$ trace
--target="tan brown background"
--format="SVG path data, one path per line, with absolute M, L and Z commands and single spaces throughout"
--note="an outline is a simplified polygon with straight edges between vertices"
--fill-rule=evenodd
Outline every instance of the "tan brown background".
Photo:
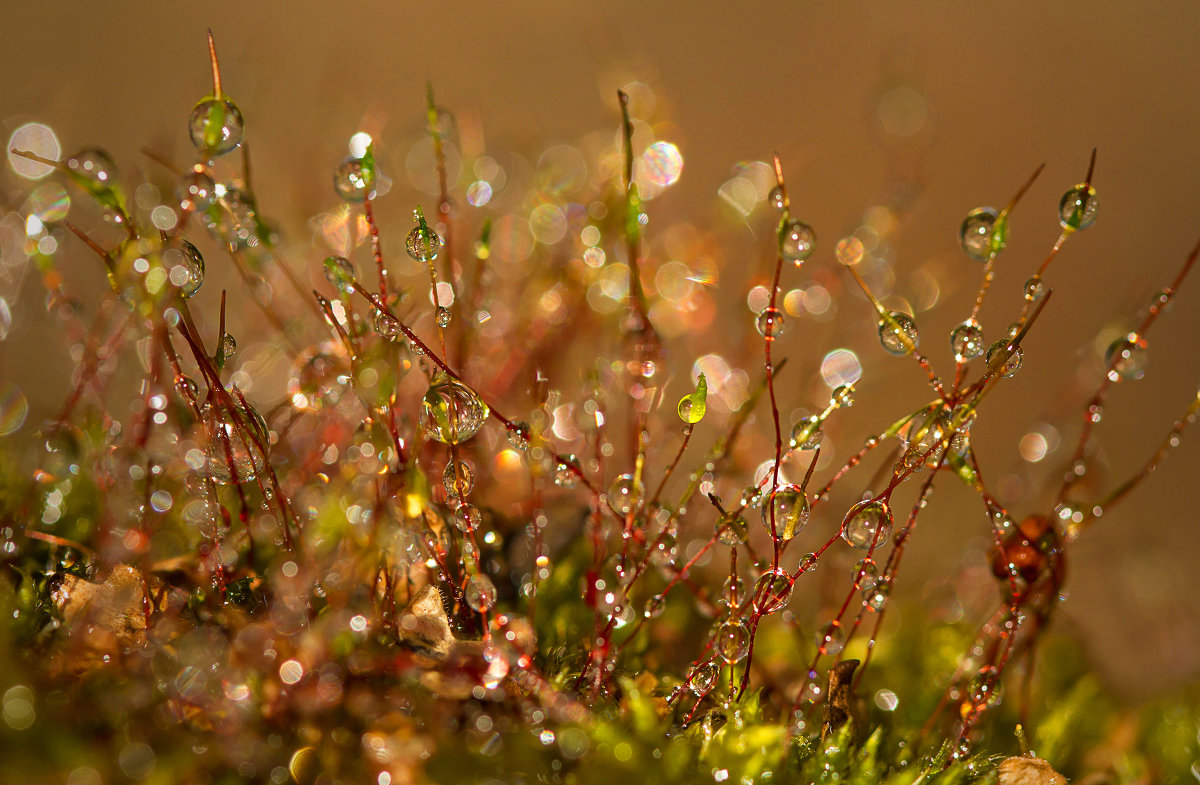
M 478 116 L 492 143 L 517 145 L 576 140 L 593 129 L 616 126 L 611 88 L 635 77 L 653 86 L 677 127 L 686 169 L 662 208 L 700 220 L 717 213 L 716 191 L 737 161 L 781 153 L 789 167 L 796 206 L 824 240 L 814 263 L 829 264 L 833 239 L 853 227 L 864 207 L 880 202 L 896 172 L 916 174 L 924 191 L 895 245 L 898 276 L 932 258 L 956 258 L 955 229 L 968 208 L 1002 201 L 1043 160 L 1048 169 L 1014 222 L 1014 237 L 998 285 L 1008 299 L 1057 236 L 1052 211 L 1062 190 L 1082 177 L 1090 148 L 1099 147 L 1100 224 L 1071 244 L 1050 277 L 1056 298 L 1030 343 L 1026 370 L 991 401 L 995 420 L 979 438 L 985 461 L 992 448 L 998 472 L 1013 470 L 1016 440 L 1063 388 L 1052 380 L 1072 372 L 1077 353 L 1112 316 L 1130 316 L 1171 276 L 1200 232 L 1200 3 L 771 2 L 520 2 L 223 2 L 5 3 L 0 21 L 0 117 L 10 125 L 32 118 L 55 127 L 67 149 L 95 143 L 110 149 L 127 173 L 144 164 L 137 151 L 144 143 L 186 158 L 183 118 L 209 85 L 202 32 L 211 25 L 218 37 L 226 85 L 246 113 L 259 193 L 269 194 L 269 214 L 301 234 L 304 218 L 332 205 L 327 176 L 366 112 L 379 112 L 410 128 L 419 122 L 426 78 L 435 80 L 441 103 Z M 1082 634 L 1107 675 L 1128 692 L 1168 690 L 1200 674 L 1198 449 L 1193 432 L 1133 502 L 1088 534 L 1075 551 L 1064 628 Z M 1117 390 L 1102 432 L 1118 478 L 1147 455 L 1195 390 L 1200 374 L 1200 283 L 1197 278 L 1151 338 L 1152 364 L 1146 380 Z M 60 368 L 43 362 L 38 332 L 23 328 L 0 347 L 0 377 L 15 380 L 30 392 L 56 389 Z M 901 84 L 923 94 L 929 118 L 915 137 L 901 141 L 879 130 L 879 96 Z M 968 294 L 963 292 L 922 321 L 923 334 L 945 363 L 944 334 L 965 312 Z M 927 532 L 913 557 L 935 573 L 963 532 Z M 30 423 L 60 395 L 37 397 Z M 22 302 L 36 304 L 42 296 L 31 278 Z

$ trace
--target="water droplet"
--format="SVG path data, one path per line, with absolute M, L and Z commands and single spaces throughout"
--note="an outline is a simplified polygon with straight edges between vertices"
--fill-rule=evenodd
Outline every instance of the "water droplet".
M 458 508 L 454 511 L 454 522 L 456 527 L 461 531 L 465 532 L 474 531 L 481 524 L 482 516 L 480 511 L 476 506 L 469 504 L 460 504 Z
M 343 366 L 333 349 L 333 344 L 328 342 L 308 347 L 297 356 L 293 371 L 288 383 L 288 394 L 292 404 L 296 409 L 314 411 L 328 405 L 336 405 L 342 398 L 345 388 L 345 381 L 341 375 Z
M 497 599 L 497 591 L 492 581 L 485 575 L 475 574 L 470 577 L 465 585 L 464 596 L 467 603 L 473 610 L 481 613 L 489 610 L 494 607 Z
M 527 423 L 521 422 L 512 422 L 506 428 L 507 438 L 510 445 L 514 448 L 523 451 L 528 449 L 530 441 L 530 427 Z
M 950 346 L 957 362 L 965 362 L 976 358 L 982 355 L 984 351 L 984 336 L 980 324 L 972 319 L 969 319 L 954 328 L 950 334 Z
M 607 497 L 608 502 L 619 515 L 626 515 L 637 506 L 641 497 L 641 490 L 638 485 L 633 474 L 626 473 L 616 477 L 609 489 Z
M 66 163 L 67 170 L 79 181 L 93 192 L 111 189 L 116 183 L 117 172 L 115 164 L 107 152 L 99 148 L 92 147 L 83 149 L 67 158 Z
M 233 150 L 241 143 L 244 132 L 244 122 L 241 112 L 233 102 L 226 98 L 209 97 L 196 104 L 189 117 L 188 128 L 191 141 L 200 152 L 210 156 L 222 155 Z
M 187 299 L 192 298 L 201 288 L 205 279 L 205 265 L 203 257 L 195 246 L 186 240 L 181 239 L 179 252 L 181 256 L 178 268 L 182 274 L 177 276 L 173 265 L 168 274 L 171 281 L 177 283 L 183 296 Z M 164 253 L 164 261 L 167 261 L 167 253 Z
M 980 207 L 971 211 L 962 222 L 959 232 L 960 243 L 967 256 L 975 261 L 986 262 L 992 253 L 993 245 L 993 236 L 999 213 L 992 207 Z
M 429 262 L 435 260 L 439 255 L 442 245 L 440 237 L 433 231 L 423 225 L 419 225 L 411 230 L 406 237 L 406 249 L 411 258 L 419 262 Z
M 774 532 L 779 540 L 788 541 L 803 530 L 809 521 L 810 503 L 804 491 L 798 486 L 789 484 L 779 487 L 768 495 L 761 508 L 762 523 L 768 532 L 772 532 L 772 511 L 774 516 Z
M 330 256 L 325 259 L 324 266 L 324 274 L 327 280 L 343 295 L 354 294 L 354 282 L 356 274 L 353 264 L 346 258 L 342 256 Z
M 870 550 L 873 544 L 877 547 L 885 543 L 890 535 L 893 521 L 889 506 L 883 500 L 865 500 L 855 505 L 847 512 L 842 525 L 841 535 L 844 540 L 853 547 L 862 550 Z
M 773 340 L 778 337 L 784 334 L 784 320 L 782 311 L 778 308 L 768 307 L 759 313 L 756 320 L 756 327 L 759 333 L 769 340 Z
M 1059 204 L 1059 222 L 1064 229 L 1077 230 L 1084 230 L 1091 227 L 1096 222 L 1098 207 L 1098 200 L 1095 188 L 1079 184 L 1065 192 Z
M 1007 378 L 1014 376 L 1019 370 L 1021 366 L 1023 358 L 1023 352 L 1021 347 L 1017 346 L 1004 364 L 1001 370 L 1001 375 Z M 1008 345 L 1006 341 L 997 341 L 991 345 L 986 354 L 986 360 L 990 366 L 995 357 L 1006 351 Z
M 207 445 L 206 475 L 220 484 L 230 484 L 234 481 L 230 463 L 236 472 L 238 483 L 255 479 L 266 465 L 266 457 L 263 450 L 269 442 L 267 428 L 257 411 L 235 399 L 232 404 L 232 411 L 213 403 L 206 403 L 201 409 L 201 420 Z
M 810 256 L 815 246 L 816 239 L 815 234 L 811 226 L 799 220 L 791 220 L 782 229 L 780 241 L 780 252 L 784 259 L 799 265 Z
M 749 628 L 742 620 L 731 618 L 719 624 L 713 636 L 713 647 L 726 662 L 732 664 L 738 662 L 746 657 L 749 650 L 751 637 Z
M 748 525 L 744 518 L 729 512 L 718 519 L 715 525 L 718 541 L 724 545 L 735 546 L 746 541 L 748 534 Z
M 374 173 L 364 166 L 362 159 L 353 156 L 345 158 L 335 170 L 333 176 L 333 185 L 339 197 L 348 202 L 357 203 L 363 202 L 373 191 L 375 184 Z
M 175 388 L 178 394 L 186 400 L 195 400 L 198 393 L 198 387 L 196 383 L 192 378 L 185 375 L 180 375 L 175 382 Z
M 793 584 L 791 577 L 783 568 L 774 568 L 763 573 L 755 583 L 752 601 L 753 608 L 760 614 L 770 614 L 782 609 L 790 600 Z
M 1039 300 L 1045 295 L 1046 289 L 1045 284 L 1040 275 L 1034 275 L 1027 279 L 1023 287 L 1023 294 L 1025 299 L 1030 302 L 1034 302 Z
M 446 465 L 443 474 L 443 486 L 450 497 L 464 498 L 470 493 L 474 486 L 474 473 L 469 463 L 461 460 L 449 460 Z
M 202 212 L 211 207 L 215 200 L 215 182 L 208 174 L 202 171 L 191 171 L 181 177 L 176 187 L 176 196 L 182 209 L 194 212 Z
M 841 385 L 834 389 L 831 396 L 831 403 L 840 408 L 850 408 L 854 403 L 854 392 L 852 386 L 848 385 Z
M 399 341 L 403 333 L 399 320 L 392 316 L 389 312 L 378 309 L 373 309 L 373 324 L 376 333 L 386 340 L 394 342 Z
M 817 641 L 818 649 L 822 654 L 833 655 L 839 654 L 843 649 L 845 645 L 845 633 L 839 621 L 833 619 L 823 632 L 818 634 Z
M 645 618 L 649 619 L 656 618 L 662 614 L 665 609 L 666 597 L 662 593 L 651 597 L 646 603 L 644 613 Z
M 873 586 L 863 589 L 862 594 L 863 604 L 866 610 L 870 612 L 879 612 L 884 608 L 890 596 L 890 584 L 885 580 L 881 580 L 876 582 Z
M 714 662 L 710 661 L 701 664 L 694 669 L 688 680 L 689 687 L 693 693 L 699 696 L 705 695 L 717 685 L 720 674 L 720 666 Z
M 1110 376 L 1114 382 L 1119 379 L 1130 380 L 1140 379 L 1144 376 L 1148 361 L 1148 342 L 1134 331 L 1113 342 L 1105 352 L 1105 362 L 1111 368 Z
M 444 374 L 439 374 L 424 395 L 421 416 L 421 424 L 427 436 L 442 443 L 451 444 L 461 443 L 473 437 L 481 428 L 490 412 L 488 408 L 471 388 L 459 380 Z
M 222 338 L 219 354 L 223 359 L 223 363 L 228 363 L 236 353 L 237 344 L 233 334 L 225 333 Z
M 916 469 L 923 461 L 932 468 L 940 463 L 943 445 L 950 428 L 950 415 L 945 409 L 934 409 L 914 418 L 909 424 L 906 434 L 907 448 L 903 457 L 903 464 L 909 469 Z
M 888 353 L 897 356 L 902 356 L 910 354 L 919 346 L 919 334 L 915 320 L 910 316 L 901 312 L 891 312 L 888 318 L 879 320 L 878 332 L 881 344 Z
M 806 416 L 797 421 L 792 430 L 790 440 L 791 449 L 810 450 L 814 449 L 821 443 L 823 436 L 820 419 L 815 416 Z
M 971 703 L 978 707 L 995 707 L 1001 702 L 1002 694 L 999 669 L 991 665 L 984 665 L 975 675 L 971 681 L 968 692 Z
M 854 568 L 853 574 L 857 581 L 857 584 L 860 589 L 867 590 L 873 587 L 878 583 L 879 577 L 878 568 L 874 560 L 869 557 L 865 557 L 857 562 Z
M 681 398 L 676 409 L 679 416 L 686 424 L 693 425 L 702 421 L 706 411 L 707 383 L 704 373 L 698 375 L 695 391 Z
M 574 455 L 565 455 L 555 461 L 555 467 L 554 480 L 555 484 L 561 487 L 570 488 L 575 486 L 578 481 L 578 477 L 576 471 L 578 468 L 578 462 Z
M 777 185 L 770 190 L 767 202 L 775 209 L 782 209 L 785 205 L 785 196 L 783 188 Z
M 452 322 L 452 312 L 448 307 L 442 306 L 437 306 L 435 312 L 435 320 L 439 327 L 446 327 Z

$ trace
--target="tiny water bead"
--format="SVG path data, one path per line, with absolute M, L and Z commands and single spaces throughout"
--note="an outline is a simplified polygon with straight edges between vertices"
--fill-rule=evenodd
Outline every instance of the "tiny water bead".
M 423 218 L 418 216 L 418 225 L 408 232 L 406 239 L 406 251 L 412 259 L 419 262 L 430 262 L 436 260 L 442 247 L 442 242 L 439 236 L 427 226 Z
M 879 580 L 879 575 L 878 568 L 874 560 L 867 556 L 856 563 L 853 572 L 858 587 L 863 590 L 867 590 L 875 586 Z
M 399 320 L 386 311 L 378 309 L 373 309 L 373 325 L 376 333 L 385 340 L 394 342 L 400 340 L 403 334 Z
M 189 135 L 193 144 L 201 153 L 211 156 L 223 155 L 235 149 L 242 142 L 244 131 L 244 121 L 238 106 L 226 98 L 209 97 L 196 104 L 190 115 L 188 123 Z
M 755 584 L 752 597 L 752 605 L 755 611 L 763 615 L 774 613 L 785 607 L 790 599 L 794 582 L 789 574 L 781 568 L 774 568 L 763 573 L 758 579 Z
M 713 645 L 718 654 L 729 664 L 737 663 L 747 656 L 750 644 L 751 634 L 747 625 L 739 619 L 728 619 L 718 625 L 713 637 Z
M 877 547 L 888 540 L 892 527 L 892 514 L 887 503 L 882 500 L 866 500 L 854 505 L 847 513 L 842 524 L 841 535 L 845 542 L 857 549 L 870 550 L 873 545 Z
M 1015 375 L 1020 369 L 1023 359 L 1023 352 L 1020 346 L 1015 346 L 1012 353 L 1005 362 L 1000 371 L 1002 376 L 1009 378 Z M 1000 356 L 1006 351 L 1009 344 L 1005 341 L 1001 340 L 992 344 L 987 351 L 986 360 L 989 365 L 992 363 L 994 358 Z
M 730 512 L 719 518 L 715 524 L 716 534 L 720 543 L 730 546 L 735 546 L 746 542 L 748 535 L 748 525 L 744 518 Z
M 776 209 L 783 209 L 786 203 L 785 192 L 781 186 L 776 185 L 769 191 L 767 200 L 769 205 Z
M 831 395 L 831 403 L 839 408 L 849 408 L 853 406 L 854 402 L 854 394 L 852 385 L 841 385 L 834 389 Z
M 816 240 L 815 234 L 811 226 L 799 220 L 789 220 L 782 229 L 780 236 L 780 252 L 784 260 L 791 261 L 798 266 L 810 256 L 815 246 Z
M 268 431 L 259 413 L 251 407 L 235 400 L 232 412 L 223 406 L 212 402 L 204 404 L 200 412 L 203 431 L 208 447 L 204 471 L 206 475 L 219 484 L 232 484 L 235 471 L 239 483 L 255 479 L 265 467 L 267 462 L 263 449 L 268 443 Z
M 818 649 L 821 654 L 835 656 L 841 652 L 845 645 L 845 633 L 839 621 L 833 620 L 822 632 L 818 633 L 817 640 Z
M 561 487 L 568 488 L 574 487 L 578 481 L 578 461 L 574 455 L 565 455 L 555 460 L 554 479 L 555 484 Z
M 1046 287 L 1044 282 L 1040 275 L 1034 275 L 1027 279 L 1023 287 L 1023 295 L 1025 299 L 1030 302 L 1035 302 L 1041 299 L 1046 293 Z
M 1085 184 L 1079 184 L 1065 192 L 1059 204 L 1059 221 L 1064 230 L 1084 230 L 1089 228 L 1096 222 L 1098 207 L 1098 200 L 1095 188 Z
M 999 705 L 1002 699 L 1001 681 L 999 669 L 992 665 L 985 665 L 974 675 L 969 686 L 968 695 L 970 702 L 977 707 L 994 707 Z
M 797 421 L 792 430 L 790 438 L 790 445 L 792 449 L 811 450 L 820 445 L 823 437 L 820 418 L 813 416 L 806 416 Z
M 881 344 L 888 353 L 897 356 L 902 356 L 910 354 L 918 348 L 919 340 L 919 333 L 915 320 L 910 316 L 901 312 L 890 312 L 887 317 L 879 320 L 878 331 Z
M 350 260 L 342 256 L 330 256 L 325 259 L 324 266 L 324 276 L 342 295 L 354 294 L 355 270 Z
M 179 202 L 181 209 L 193 212 L 202 212 L 212 206 L 216 198 L 216 185 L 214 180 L 206 173 L 202 171 L 191 171 L 181 177 L 176 187 L 176 196 Z
M 514 449 L 524 451 L 529 449 L 531 428 L 527 423 L 521 422 L 512 422 L 506 426 L 506 433 L 508 442 Z
M 702 696 L 708 693 L 717 685 L 720 675 L 720 666 L 711 660 L 697 666 L 692 672 L 688 680 L 688 685 L 692 692 L 698 696 Z
M 218 355 L 221 359 L 221 365 L 227 363 L 232 359 L 236 352 L 237 344 L 235 337 L 229 333 L 225 333 L 222 337 L 219 349 Z
M 1112 381 L 1141 379 L 1144 375 L 1148 364 L 1148 342 L 1134 331 L 1113 342 L 1107 349 L 1105 355 L 1105 361 L 1110 369 L 1109 375 Z
M 978 322 L 972 319 L 968 319 L 953 329 L 950 334 L 950 346 L 956 361 L 961 363 L 977 358 L 984 353 L 984 337 L 982 329 Z
M 616 477 L 609 489 L 607 497 L 608 502 L 619 515 L 627 515 L 640 503 L 641 490 L 633 474 L 626 473 Z
M 460 531 L 467 532 L 473 531 L 478 528 L 482 520 L 482 516 L 480 511 L 476 506 L 464 503 L 459 505 L 454 512 L 453 520 L 455 525 Z
M 763 525 L 770 534 L 774 530 L 774 535 L 784 542 L 790 540 L 804 529 L 808 522 L 810 511 L 810 502 L 802 489 L 795 485 L 785 485 L 778 488 L 768 495 L 760 510 Z M 774 519 L 774 528 L 772 528 L 772 515 Z
M 886 580 L 879 580 L 869 587 L 864 587 L 861 594 L 864 608 L 868 611 L 873 612 L 880 612 L 886 605 L 890 596 L 890 583 Z
M 428 438 L 447 444 L 459 444 L 472 438 L 482 427 L 491 411 L 471 388 L 457 379 L 444 374 L 438 374 L 424 396 L 421 414 L 421 425 Z
M 784 334 L 784 320 L 782 310 L 768 306 L 759 313 L 756 320 L 756 327 L 759 333 L 764 336 L 767 340 L 772 340 Z
M 489 611 L 495 606 L 497 598 L 497 590 L 490 578 L 481 574 L 475 574 L 468 579 L 464 591 L 464 596 L 468 606 L 477 612 L 483 613 Z
M 443 486 L 450 497 L 465 498 L 472 490 L 474 486 L 474 472 L 470 464 L 460 460 L 452 460 L 447 463 L 443 472 Z
M 347 157 L 335 170 L 333 176 L 333 185 L 339 197 L 348 202 L 355 203 L 360 203 L 370 196 L 375 186 L 375 176 L 373 170 L 368 168 L 360 157 Z
M 961 246 L 968 257 L 975 261 L 986 262 L 992 254 L 994 244 L 993 238 L 999 214 L 994 208 L 985 206 L 974 209 L 966 217 L 959 228 L 959 238 Z
M 439 327 L 446 327 L 452 322 L 452 313 L 450 309 L 444 306 L 438 305 L 435 310 L 435 321 Z

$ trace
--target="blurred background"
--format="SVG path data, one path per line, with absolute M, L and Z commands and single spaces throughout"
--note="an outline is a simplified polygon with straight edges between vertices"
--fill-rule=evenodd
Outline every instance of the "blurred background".
M 508 151 L 532 161 L 556 143 L 587 149 L 616 142 L 616 88 L 629 88 L 655 137 L 676 145 L 684 163 L 679 181 L 649 203 L 650 232 L 687 222 L 719 278 L 709 290 L 717 306 L 704 331 L 670 334 L 671 361 L 684 370 L 702 353 L 738 356 L 751 379 L 758 378 L 753 325 L 746 295 L 766 277 L 772 216 L 762 200 L 761 167 L 778 150 L 787 171 L 794 213 L 817 229 L 818 249 L 802 271 L 786 270 L 784 288 L 804 295 L 780 350 L 797 358 L 788 374 L 814 380 L 831 339 L 856 350 L 864 372 L 858 404 L 837 430 L 849 453 L 862 437 L 929 400 L 916 367 L 879 349 L 867 301 L 851 292 L 833 257 L 837 239 L 854 235 L 877 260 L 877 285 L 917 311 L 925 351 L 949 374 L 948 330 L 967 316 L 980 269 L 958 247 L 957 226 L 972 207 L 1004 204 L 1039 163 L 1047 167 L 1012 219 L 1012 237 L 981 321 L 996 338 L 1019 311 L 1020 288 L 1059 236 L 1055 210 L 1062 192 L 1083 179 L 1092 147 L 1098 148 L 1099 223 L 1070 242 L 1046 278 L 1056 294 L 1026 344 L 1025 368 L 991 395 L 973 436 L 988 481 L 1017 516 L 1043 511 L 1078 433 L 1080 407 L 1097 380 L 1104 347 L 1134 325 L 1155 292 L 1172 278 L 1200 235 L 1200 4 L 1162 3 L 1151 11 L 1123 2 L 969 4 L 780 2 L 763 4 L 508 2 L 503 3 L 139 2 L 118 4 L 9 3 L 0 40 L 8 65 L 0 85 L 0 117 L 6 137 L 30 121 L 52 128 L 65 155 L 90 144 L 109 150 L 128 184 L 161 174 L 142 147 L 187 165 L 193 159 L 184 124 L 192 105 L 211 89 L 204 29 L 216 34 L 225 87 L 244 112 L 260 208 L 279 229 L 293 261 L 316 285 L 326 244 L 317 218 L 340 205 L 329 179 L 355 131 L 374 135 L 392 188 L 377 204 L 390 258 L 399 260 L 412 204 L 424 195 L 420 154 L 426 80 L 456 116 L 462 151 Z M 1079 638 L 1108 682 L 1130 699 L 1168 691 L 1200 675 L 1200 612 L 1193 575 L 1200 553 L 1200 517 L 1195 492 L 1200 453 L 1192 433 L 1133 497 L 1074 544 L 1059 631 Z M 1099 430 L 1098 488 L 1111 487 L 1140 467 L 1196 393 L 1200 370 L 1200 280 L 1190 280 L 1169 316 L 1150 333 L 1150 363 L 1144 380 L 1117 385 Z M 60 406 L 69 389 L 63 337 L 44 312 L 41 282 L 16 256 L 9 231 L 0 264 L 0 363 L 6 441 L 15 445 Z M 965 566 L 983 570 L 988 531 L 978 500 L 947 483 L 915 539 L 903 582 L 915 601 L 934 603 L 929 587 Z M 78 291 L 104 291 L 98 268 L 76 246 L 63 271 Z M 31 184 L 4 167 L 3 210 L 20 210 Z M 798 381 L 789 406 L 816 408 L 822 388 Z M 667 399 L 686 391 L 680 370 Z

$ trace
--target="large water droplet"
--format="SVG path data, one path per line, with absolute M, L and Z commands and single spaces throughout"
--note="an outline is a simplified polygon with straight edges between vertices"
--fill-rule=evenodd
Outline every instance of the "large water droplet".
M 608 502 L 619 515 L 626 515 L 637 506 L 641 497 L 641 490 L 635 480 L 634 474 L 627 474 L 617 476 L 610 487 L 607 496 Z
M 419 262 L 427 262 L 435 260 L 439 255 L 442 245 L 440 237 L 433 230 L 426 228 L 421 224 L 411 230 L 406 237 L 406 249 L 411 258 Z
M 1015 375 L 1020 369 L 1023 359 L 1023 352 L 1020 346 L 1016 346 L 1011 354 L 1005 362 L 1001 370 L 1001 375 L 1007 378 Z M 986 360 L 990 366 L 995 357 L 1005 352 L 1008 345 L 1005 341 L 1001 340 L 992 344 L 987 351 Z
M 788 541 L 805 528 L 808 522 L 810 510 L 810 504 L 804 491 L 797 485 L 782 485 L 767 496 L 761 507 L 761 516 L 763 525 L 770 534 L 772 530 L 772 514 L 774 517 L 774 534 L 782 541 Z
M 470 439 L 480 430 L 489 413 L 489 409 L 472 389 L 457 379 L 441 373 L 430 386 L 423 399 L 421 423 L 426 435 L 435 440 L 448 444 L 458 444 Z
M 209 97 L 196 104 L 189 117 L 188 128 L 191 141 L 200 152 L 212 156 L 222 155 L 233 150 L 241 143 L 244 132 L 244 122 L 241 112 L 233 102 L 226 98 L 217 98 Z
M 760 312 L 756 319 L 756 327 L 759 333 L 767 338 L 767 340 L 772 340 L 784 334 L 784 319 L 782 311 L 778 308 L 768 307 Z
M 342 256 L 328 256 L 324 262 L 324 274 L 327 280 L 343 295 L 348 295 L 354 292 L 355 269 L 351 261 Z
M 965 362 L 976 358 L 982 355 L 984 351 L 984 336 L 980 325 L 972 318 L 954 328 L 950 334 L 950 346 L 957 362 Z
M 720 675 L 720 666 L 714 662 L 710 661 L 701 664 L 694 669 L 688 680 L 689 687 L 693 693 L 699 696 L 707 694 L 716 686 Z
M 495 606 L 497 598 L 496 587 L 487 575 L 475 574 L 468 579 L 464 592 L 464 596 L 467 603 L 472 609 L 480 613 L 488 611 Z
M 1133 331 L 1111 343 L 1105 354 L 1105 362 L 1111 368 L 1110 376 L 1114 382 L 1119 379 L 1130 380 L 1142 379 L 1149 361 L 1147 341 Z
M 784 259 L 799 265 L 810 256 L 815 246 L 816 239 L 815 234 L 811 226 L 799 220 L 791 220 L 784 227 L 781 234 L 780 250 Z
M 1098 200 L 1095 188 L 1079 184 L 1065 192 L 1059 204 L 1059 221 L 1063 228 L 1081 231 L 1091 227 L 1096 222 L 1098 207 Z
M 755 583 L 752 599 L 752 605 L 759 614 L 770 614 L 782 609 L 790 600 L 793 584 L 791 577 L 786 571 L 780 568 L 765 571 Z
M 881 344 L 888 353 L 897 356 L 902 356 L 910 354 L 919 346 L 919 334 L 915 320 L 910 316 L 902 312 L 891 312 L 888 318 L 879 320 L 878 332 Z
M 234 470 L 239 483 L 255 479 L 266 465 L 266 456 L 263 450 L 269 444 L 267 428 L 261 417 L 253 407 L 234 400 L 231 411 L 210 401 L 201 408 L 201 420 L 207 445 L 207 459 L 205 465 L 205 474 L 216 482 L 223 484 L 232 484 Z
M 361 158 L 348 157 L 338 166 L 333 175 L 333 182 L 336 193 L 345 201 L 355 203 L 363 202 L 373 191 L 375 183 L 374 173 L 365 167 Z
M 214 180 L 206 173 L 202 171 L 191 171 L 181 177 L 176 187 L 176 196 L 182 209 L 194 212 L 201 212 L 206 210 L 214 203 L 216 186 Z
M 959 232 L 960 243 L 967 256 L 975 261 L 986 262 L 991 254 L 993 246 L 993 235 L 999 214 L 993 207 L 980 207 L 971 211 L 962 222 Z
M 713 645 L 718 654 L 728 663 L 732 664 L 740 661 L 748 655 L 751 636 L 748 626 L 739 619 L 729 619 L 718 625 L 713 637 Z
M 821 444 L 823 436 L 820 419 L 815 416 L 806 416 L 797 421 L 792 430 L 790 440 L 791 449 L 810 450 L 814 449 Z
M 861 550 L 871 549 L 873 544 L 877 547 L 886 542 L 890 535 L 892 526 L 892 515 L 886 502 L 879 500 L 865 500 L 855 505 L 847 512 L 842 525 L 841 536 L 851 546 Z

